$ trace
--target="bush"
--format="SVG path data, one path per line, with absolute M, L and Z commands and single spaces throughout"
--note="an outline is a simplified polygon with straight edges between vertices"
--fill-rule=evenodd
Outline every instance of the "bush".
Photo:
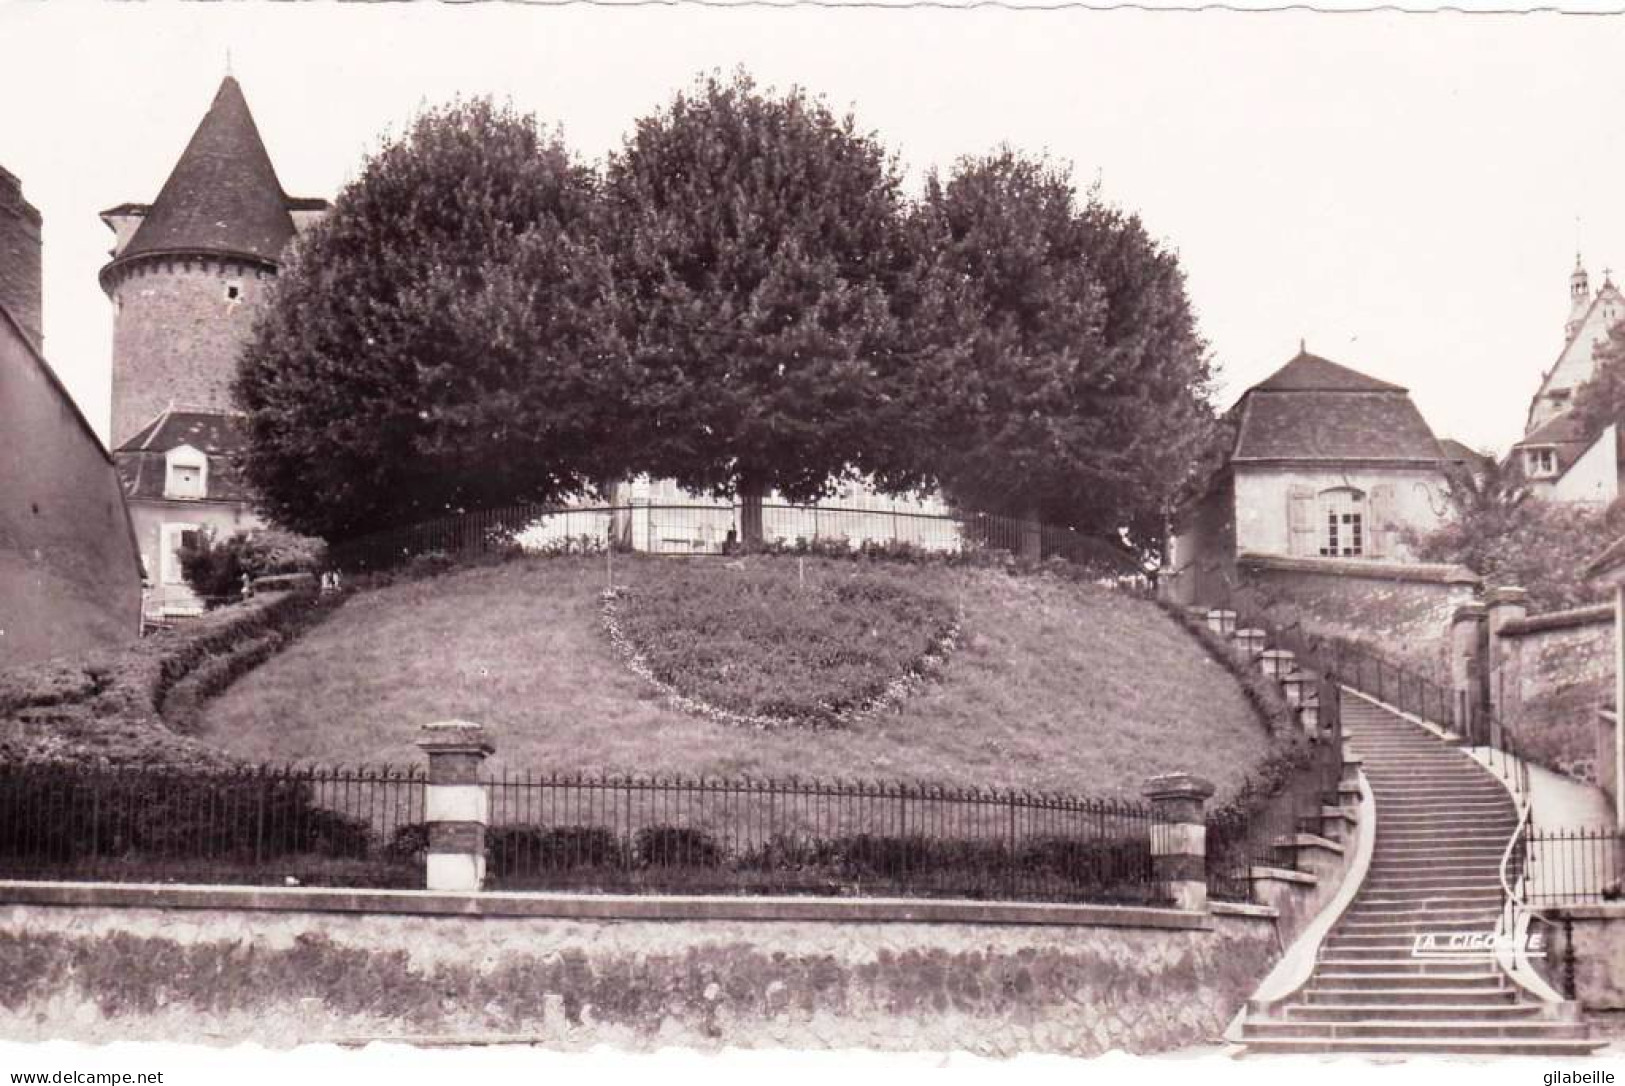
M 175 628 L 156 633 L 123 650 L 100 653 L 73 664 L 56 661 L 0 671 L 0 761 L 165 765 L 221 768 L 236 764 L 229 756 L 184 736 L 194 725 L 202 703 L 326 616 L 345 597 L 308 592 L 264 593 L 239 606 L 215 611 Z M 49 728 L 36 723 L 44 714 L 49 716 Z
M 634 835 L 633 845 L 638 867 L 682 867 L 715 868 L 722 864 L 722 849 L 709 834 L 695 828 L 663 825 L 641 827 Z
M 246 772 L 194 774 L 106 772 L 70 766 L 0 766 L 0 855 L 26 860 L 73 863 L 98 858 L 232 862 L 247 862 L 291 855 L 314 855 L 337 858 L 366 858 L 373 834 L 367 822 L 315 805 L 308 781 Z
M 486 832 L 486 853 L 489 873 L 496 877 L 541 872 L 618 866 L 623 859 L 620 841 L 610 829 L 598 826 L 568 826 L 548 827 L 520 823 L 489 827 Z
M 184 547 L 179 554 L 183 575 L 188 585 L 212 607 L 241 598 L 245 581 L 278 574 L 314 573 L 321 569 L 325 558 L 325 546 L 321 541 L 274 529 L 264 529 L 253 533 L 238 533 L 224 540 L 217 540 L 203 533 L 194 545 Z

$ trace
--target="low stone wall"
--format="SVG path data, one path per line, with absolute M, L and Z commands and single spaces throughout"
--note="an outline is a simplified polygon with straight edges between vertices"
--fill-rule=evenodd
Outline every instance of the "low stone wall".
M 1501 627 L 1492 656 L 1499 662 L 1492 679 L 1493 695 L 1504 719 L 1517 725 L 1535 760 L 1588 783 L 1598 781 L 1595 734 L 1596 709 L 1612 701 L 1614 640 L 1612 607 L 1606 605 L 1514 619 Z
M 1569 945 L 1565 935 L 1565 920 L 1573 938 L 1575 997 L 1587 1010 L 1625 1010 L 1625 902 L 1567 907 L 1551 912 L 1556 921 L 1551 952 L 1559 964 L 1565 960 Z
M 18 1042 L 66 1038 L 89 1042 L 160 1039 L 276 1045 L 371 1038 L 524 1037 L 552 1047 L 626 1046 L 960 1049 L 989 1054 L 1154 1052 L 1215 1039 L 1278 954 L 1273 910 L 1254 907 L 1206 914 L 1160 909 L 893 901 L 580 897 L 24 884 L 0 886 L 0 1034 Z
M 1347 559 L 1291 558 L 1243 553 L 1237 560 L 1239 583 L 1249 602 L 1263 612 L 1263 618 L 1280 628 L 1300 620 L 1308 633 L 1371 645 L 1385 657 L 1449 684 L 1448 650 L 1451 622 L 1456 609 L 1473 598 L 1481 583 L 1464 567 Z

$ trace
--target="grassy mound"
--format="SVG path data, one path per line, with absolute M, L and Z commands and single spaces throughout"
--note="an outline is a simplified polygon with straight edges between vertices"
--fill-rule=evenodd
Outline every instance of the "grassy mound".
M 449 718 L 475 719 L 491 728 L 499 751 L 493 767 L 517 770 L 900 779 L 1135 797 L 1146 775 L 1177 770 L 1207 775 L 1222 787 L 1237 781 L 1268 747 L 1266 733 L 1233 677 L 1155 605 L 1120 593 L 1042 576 L 1014 577 L 1000 571 L 923 566 L 895 569 L 918 597 L 948 601 L 963 617 L 959 643 L 947 668 L 899 705 L 842 729 L 751 729 L 676 710 L 655 686 L 632 672 L 610 644 L 599 612 L 607 572 L 601 559 L 538 559 L 469 570 L 358 594 L 331 618 L 207 705 L 200 726 L 201 737 L 251 761 L 420 763 L 413 742 L 422 723 Z M 616 558 L 615 585 L 648 595 L 673 576 L 724 576 L 725 563 Z M 853 563 L 807 561 L 808 580 L 852 575 Z M 757 559 L 778 563 L 795 578 L 795 559 Z
M 908 568 L 814 561 L 810 578 L 806 562 L 780 561 L 674 564 L 663 576 L 618 592 L 605 605 L 612 636 L 650 678 L 709 711 L 739 724 L 840 726 L 856 714 L 901 699 L 909 680 L 929 669 L 957 628 L 953 602 L 927 590 Z

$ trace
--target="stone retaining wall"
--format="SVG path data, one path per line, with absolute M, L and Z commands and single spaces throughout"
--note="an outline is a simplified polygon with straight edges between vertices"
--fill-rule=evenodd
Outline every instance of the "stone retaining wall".
M 1272 909 L 1210 915 L 1161 909 L 894 902 L 776 901 L 252 890 L 6 884 L 0 890 L 0 1031 L 10 1039 L 253 1041 L 272 1045 L 392 1037 L 522 1037 L 567 1050 L 605 1043 L 642 1050 L 663 1046 L 918 1049 L 1095 1054 L 1116 1048 L 1149 1053 L 1215 1039 L 1279 953 Z
M 1596 782 L 1595 715 L 1598 708 L 1611 702 L 1613 689 L 1613 607 L 1600 606 L 1526 617 L 1508 622 L 1500 630 L 1492 657 L 1499 662 L 1492 677 L 1493 694 L 1504 719 L 1517 725 L 1526 741 L 1532 743 L 1535 760 L 1583 781 Z

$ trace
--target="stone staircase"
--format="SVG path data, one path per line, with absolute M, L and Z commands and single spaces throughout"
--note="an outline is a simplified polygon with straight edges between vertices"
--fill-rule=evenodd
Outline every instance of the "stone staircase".
M 1572 1004 L 1543 1003 L 1516 985 L 1486 952 L 1469 960 L 1428 960 L 1412 954 L 1418 934 L 1493 933 L 1502 907 L 1499 861 L 1518 822 L 1515 807 L 1502 784 L 1468 756 L 1397 714 L 1351 694 L 1341 700 L 1346 743 L 1361 759 L 1378 810 L 1374 851 L 1365 884 L 1323 942 L 1310 982 L 1286 1000 L 1268 1009 L 1250 1008 L 1241 1028 L 1244 1053 L 1491 1054 L 1569 1056 L 1586 1054 L 1598 1048 Z

